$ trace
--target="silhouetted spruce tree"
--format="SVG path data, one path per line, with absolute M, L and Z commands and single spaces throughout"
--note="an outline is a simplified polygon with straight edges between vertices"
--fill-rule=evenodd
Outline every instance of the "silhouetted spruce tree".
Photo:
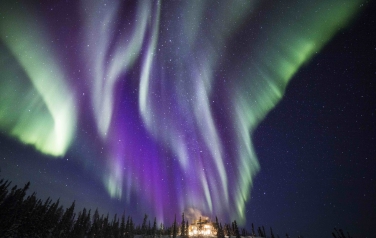
M 254 225 L 253 222 L 251 228 L 252 226 L 252 234 L 250 235 L 254 236 L 257 234 L 255 234 Z
M 171 227 L 165 227 L 165 235 L 169 236 L 170 238 L 172 235 L 172 231 Z
M 187 220 L 186 222 L 186 227 L 185 225 L 186 231 L 185 235 L 186 233 L 186 237 L 190 236 L 189 235 L 189 225 Z
M 133 222 L 132 217 L 129 217 L 129 229 L 127 234 L 127 238 L 132 238 L 134 237 L 135 227 Z
M 233 236 L 233 230 L 231 225 L 229 224 L 227 224 L 227 229 L 228 235 L 229 237 Z
M 36 236 L 34 237 L 41 236 L 45 234 L 46 234 L 45 229 L 45 225 L 43 222 L 44 218 L 46 215 L 49 207 L 51 203 L 51 199 L 49 198 L 44 202 L 40 199 L 38 199 L 33 210 L 32 210 L 30 215 L 29 217 L 29 221 L 26 220 L 23 222 L 29 223 L 29 224 L 25 226 L 29 226 L 32 233 L 26 234 L 29 236 Z M 25 225 L 24 223 L 22 224 Z
M 59 207 L 59 199 L 54 203 L 53 203 L 47 207 L 47 210 L 45 216 L 41 219 L 41 223 L 42 223 L 44 227 L 41 234 L 42 237 L 51 237 L 52 235 L 53 228 L 56 226 L 61 217 L 63 209 L 62 207 Z
M 216 216 L 216 220 L 217 234 L 217 238 L 223 238 L 225 237 L 224 232 L 222 226 L 218 221 L 218 219 Z
M 150 220 L 148 220 L 148 226 L 147 231 L 147 235 L 151 235 L 151 227 Z
M 88 233 L 88 237 L 90 238 L 98 236 L 99 232 L 100 228 L 101 230 L 100 218 L 99 214 L 98 209 L 96 209 L 93 215 L 92 219 L 92 223 Z
M 233 228 L 234 234 L 236 237 L 236 238 L 240 238 L 239 228 L 238 228 L 236 220 L 234 220 L 233 224 Z
M 91 226 L 91 209 L 90 209 L 83 222 L 83 226 L 85 227 L 86 234 L 87 236 L 87 232 L 88 233 Z
M 272 228 L 270 227 L 271 234 L 271 238 L 275 238 Z
M 71 229 L 72 229 L 74 217 L 75 217 L 74 211 L 75 205 L 75 200 L 68 209 L 67 208 L 59 223 L 55 228 L 54 235 L 54 237 L 69 237 Z
M 242 236 L 248 236 L 248 232 L 244 227 L 242 230 Z
M 231 224 L 231 234 L 234 235 L 235 234 L 235 230 L 234 223 L 233 221 Z
M 5 182 L 4 179 L 1 179 L 0 182 L 0 204 L 3 204 L 3 202 L 8 193 L 8 187 L 10 186 L 11 182 L 7 180 Z
M 147 219 L 148 217 L 146 213 L 144 216 L 143 222 L 141 228 L 141 234 L 145 236 L 147 232 Z
M 173 222 L 172 233 L 172 237 L 175 238 L 176 238 L 177 234 L 177 228 L 176 219 L 176 215 L 175 213 L 174 224 Z
M 215 226 L 214 227 L 217 233 L 217 238 L 219 238 L 220 237 L 219 224 L 217 216 L 216 217 Z
M 84 234 L 84 236 L 87 235 L 88 232 L 91 225 L 91 220 L 90 222 L 91 214 L 91 210 L 90 210 L 87 212 L 86 213 L 86 208 L 84 208 L 82 214 L 80 221 L 79 220 L 79 225 L 81 229 L 81 233 L 79 234 Z
M 199 220 L 198 219 L 198 224 L 197 229 L 199 234 L 201 234 L 202 230 L 202 225 L 201 216 Z
M 161 238 L 164 234 L 164 227 L 162 222 L 160 225 L 159 234 L 159 238 Z
M 186 237 L 186 230 L 185 226 L 184 213 L 182 213 L 182 217 L 181 230 L 181 237 Z
M 6 226 L 8 218 L 7 215 L 8 215 L 7 212 L 8 212 L 5 206 L 4 207 L 4 202 L 5 202 L 8 195 L 8 187 L 10 186 L 11 182 L 7 180 L 1 179 L 0 182 L 0 235 L 3 236 L 6 230 Z
M 72 229 L 71 235 L 74 237 L 83 237 L 87 234 L 86 233 L 87 228 L 85 222 L 86 224 L 86 219 L 87 215 L 86 212 L 86 208 L 84 208 L 82 212 L 79 212 L 78 217 L 73 226 L 73 231 Z
M 77 219 L 75 223 L 74 221 L 72 232 L 71 230 L 71 235 L 75 237 L 80 237 L 79 234 L 80 236 L 80 231 L 79 222 L 80 224 L 79 220 L 81 219 L 81 212 L 79 212 L 78 215 L 78 219 Z
M 261 237 L 266 237 L 264 230 L 265 229 L 261 229 L 259 226 L 258 228 L 258 235 Z
M 157 227 L 156 217 L 154 219 L 151 235 L 154 237 L 156 237 Z
M 119 238 L 120 234 L 119 223 L 119 219 L 117 218 L 117 214 L 115 214 L 114 217 L 112 224 L 112 233 L 114 238 Z
M 128 216 L 126 225 L 125 230 L 125 237 L 129 238 L 127 237 L 130 237 L 128 235 L 130 231 L 130 216 Z
M 102 236 L 106 236 L 106 235 L 111 233 L 111 229 L 109 219 L 109 215 L 107 212 L 107 216 L 104 219 L 102 225 L 102 229 L 100 230 L 100 234 L 104 235 Z
M 99 223 L 99 228 L 97 236 L 102 237 L 105 235 L 105 231 L 107 227 L 107 223 L 105 218 L 103 214 L 100 217 L 99 221 L 98 225 Z
M 120 228 L 120 229 L 119 233 L 120 231 L 120 236 L 118 237 L 123 238 L 125 238 L 125 231 L 126 227 L 125 222 L 125 213 L 124 211 L 121 219 Z
M 221 233 L 220 232 L 221 238 L 223 238 L 225 237 L 225 233 L 221 223 L 219 224 Z
M 351 238 L 350 234 L 347 232 L 348 237 L 344 236 L 346 235 L 344 234 L 342 229 L 337 230 L 335 227 L 334 229 L 336 233 L 336 235 L 333 231 L 332 233 L 333 237 L 336 238 Z

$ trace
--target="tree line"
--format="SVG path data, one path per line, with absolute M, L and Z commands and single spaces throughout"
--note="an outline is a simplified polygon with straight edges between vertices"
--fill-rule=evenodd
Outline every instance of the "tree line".
M 54 203 L 50 197 L 43 201 L 36 197 L 36 193 L 26 196 L 26 192 L 30 186 L 30 181 L 22 189 L 15 186 L 9 189 L 11 182 L 7 180 L 0 179 L 0 237 L 63 237 L 108 238 L 133 238 L 136 236 L 161 238 L 162 236 L 188 238 L 189 234 L 189 225 L 185 218 L 183 212 L 180 223 L 177 222 L 176 215 L 172 226 L 166 226 L 162 223 L 158 224 L 155 217 L 152 224 L 145 213 L 142 225 L 136 225 L 131 216 L 126 217 L 124 212 L 120 218 L 116 213 L 111 219 L 108 215 L 100 215 L 97 209 L 93 213 L 85 208 L 77 213 L 75 213 L 75 202 L 68 208 L 64 208 L 57 199 Z M 245 229 L 239 229 L 235 220 L 230 224 L 221 224 L 216 217 L 216 221 L 212 224 L 217 238 L 231 237 L 238 238 L 244 236 L 280 238 L 274 235 L 272 228 L 270 228 L 270 236 L 266 234 L 264 226 L 255 229 L 253 223 L 250 232 Z M 335 230 L 336 232 L 331 234 L 336 238 L 346 238 L 342 230 Z M 288 233 L 285 238 L 289 238 Z M 347 238 L 351 238 L 349 234 Z

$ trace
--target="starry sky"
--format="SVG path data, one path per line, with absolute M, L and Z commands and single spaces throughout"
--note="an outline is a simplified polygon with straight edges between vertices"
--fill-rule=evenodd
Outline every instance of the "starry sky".
M 365 0 L 273 1 L 81 1 L 0 1 L 0 160 L 1 176 L 20 186 L 31 181 L 31 191 L 36 191 L 39 197 L 58 199 L 68 207 L 76 199 L 76 208 L 97 208 L 104 213 L 125 213 L 140 221 L 144 213 L 170 224 L 175 214 L 184 211 L 189 215 L 217 216 L 224 222 L 236 219 L 241 226 L 250 228 L 250 224 L 272 226 L 275 234 L 282 234 L 328 237 L 335 226 L 341 228 L 355 236 L 364 237 L 375 234 L 376 181 L 376 63 L 375 4 Z

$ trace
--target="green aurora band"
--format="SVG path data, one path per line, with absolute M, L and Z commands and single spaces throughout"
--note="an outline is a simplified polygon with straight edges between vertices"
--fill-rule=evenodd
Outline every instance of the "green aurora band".
M 76 128 L 76 111 L 74 98 L 67 84 L 65 76 L 58 59 L 53 53 L 52 45 L 36 17 L 29 17 L 29 13 L 16 9 L 4 16 L 0 23 L 0 36 L 7 49 L 1 48 L 0 63 L 1 78 L 0 85 L 0 128 L 10 135 L 18 139 L 23 143 L 32 145 L 43 153 L 55 156 L 61 156 L 65 154 L 70 144 Z M 14 64 L 15 59 L 18 64 Z
M 274 8 L 273 18 L 263 24 L 261 41 L 255 43 L 257 46 L 251 61 L 243 64 L 244 68 L 240 71 L 242 75 L 235 74 L 230 78 L 244 78 L 243 82 L 235 87 L 233 100 L 234 112 L 237 116 L 233 126 L 237 128 L 239 159 L 238 167 L 239 173 L 239 183 L 234 194 L 237 206 L 237 213 L 244 219 L 245 204 L 249 198 L 253 178 L 260 168 L 250 137 L 259 123 L 276 105 L 281 99 L 288 83 L 299 69 L 321 50 L 324 45 L 331 39 L 336 32 L 345 27 L 358 11 L 363 1 L 313 1 L 308 3 L 305 2 L 291 8 L 291 12 L 284 13 Z M 318 12 L 313 9 L 320 9 Z

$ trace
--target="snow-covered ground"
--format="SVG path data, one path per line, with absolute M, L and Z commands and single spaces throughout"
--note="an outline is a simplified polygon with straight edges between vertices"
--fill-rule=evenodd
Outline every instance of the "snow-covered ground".
M 216 236 L 189 236 L 189 238 L 216 238 Z M 134 238 L 152 238 L 152 236 L 135 235 Z M 172 236 L 164 235 L 162 236 L 156 235 L 155 238 L 172 238 Z M 262 238 L 264 237 L 254 236 L 241 236 L 241 238 Z M 224 237 L 227 238 L 237 238 L 234 236 L 230 236 L 232 237 L 226 236 Z M 176 236 L 177 238 L 181 238 L 181 236 Z

